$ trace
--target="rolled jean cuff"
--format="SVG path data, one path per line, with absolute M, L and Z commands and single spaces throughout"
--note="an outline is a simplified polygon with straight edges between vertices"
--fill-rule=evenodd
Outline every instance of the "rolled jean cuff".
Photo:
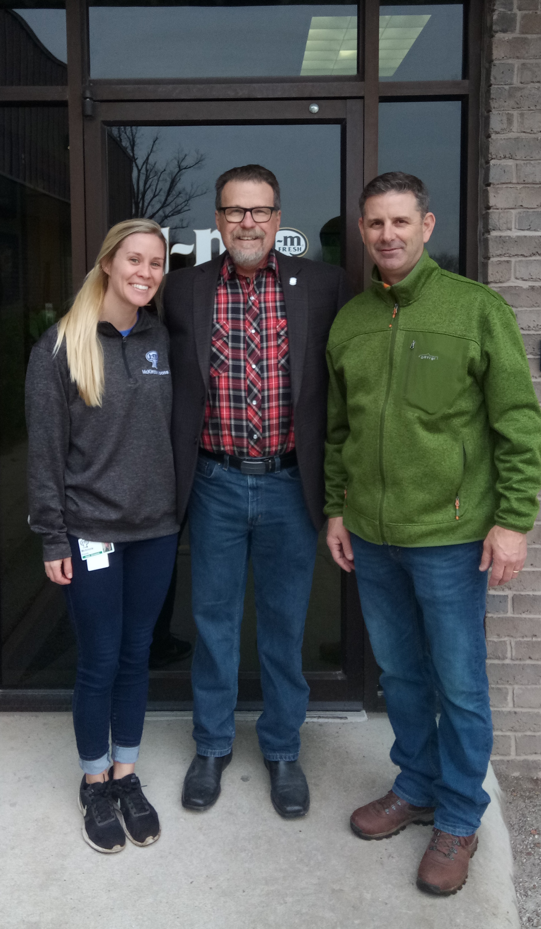
M 296 762 L 299 756 L 299 752 L 295 753 L 291 753 L 287 754 L 274 752 L 270 752 L 268 753 L 264 753 L 265 760 L 275 762 L 283 761 L 288 762 Z
M 120 746 L 114 743 L 112 744 L 112 755 L 113 761 L 123 764 L 134 764 L 138 759 L 139 755 L 140 745 L 134 746 Z
M 80 757 L 79 762 L 80 767 L 85 774 L 92 775 L 96 775 L 101 773 L 108 769 L 111 763 L 111 756 L 109 751 L 98 759 L 92 760 L 84 759 Z

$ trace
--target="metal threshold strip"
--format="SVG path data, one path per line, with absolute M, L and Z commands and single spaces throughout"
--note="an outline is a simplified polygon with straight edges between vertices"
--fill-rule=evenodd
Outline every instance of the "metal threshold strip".
M 342 711 L 328 711 L 308 710 L 305 723 L 325 723 L 329 722 L 340 723 L 359 723 L 368 721 L 367 713 L 363 710 L 359 710 L 350 712 Z M 168 711 L 162 711 L 156 710 L 147 712 L 146 717 L 146 722 L 159 721 L 177 719 L 184 719 L 191 720 L 192 714 L 190 710 Z M 260 712 L 251 710 L 241 710 L 235 710 L 235 714 L 237 722 L 248 721 L 254 721 L 259 718 Z
M 69 689 L 21 689 L 9 688 L 0 690 L 0 712 L 71 712 L 73 691 Z M 361 722 L 367 718 L 361 701 L 314 702 L 308 705 L 307 721 L 328 721 Z M 149 701 L 147 709 L 147 720 L 175 718 L 192 718 L 192 703 L 187 701 L 170 701 Z M 263 702 L 241 702 L 235 711 L 238 719 L 256 720 L 263 709 Z

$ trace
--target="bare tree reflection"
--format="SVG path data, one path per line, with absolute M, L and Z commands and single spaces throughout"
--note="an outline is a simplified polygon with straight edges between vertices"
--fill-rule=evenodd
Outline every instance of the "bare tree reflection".
M 459 262 L 459 256 L 448 252 L 438 252 L 440 253 L 430 254 L 434 261 L 443 269 L 455 273 L 460 273 Z
M 134 126 L 120 126 L 112 129 L 111 134 L 129 157 L 132 164 L 131 185 L 132 216 L 139 216 L 153 219 L 162 226 L 170 225 L 173 231 L 187 227 L 187 221 L 182 218 L 190 209 L 191 201 L 208 193 L 208 188 L 194 183 L 187 183 L 186 175 L 191 171 L 201 169 L 205 162 L 205 155 L 197 151 L 188 154 L 179 148 L 174 156 L 162 161 L 159 156 L 160 134 L 157 130 L 150 139 L 141 133 L 141 128 Z

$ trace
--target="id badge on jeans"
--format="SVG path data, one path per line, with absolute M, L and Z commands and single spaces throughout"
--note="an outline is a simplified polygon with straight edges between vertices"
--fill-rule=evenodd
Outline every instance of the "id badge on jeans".
M 114 543 L 110 542 L 103 543 L 101 542 L 95 542 L 79 539 L 78 542 L 82 561 L 87 561 L 87 569 L 91 571 L 109 567 L 109 553 L 115 552 Z

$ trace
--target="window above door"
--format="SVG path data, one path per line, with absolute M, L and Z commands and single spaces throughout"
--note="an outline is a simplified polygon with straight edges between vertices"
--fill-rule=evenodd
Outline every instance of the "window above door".
M 89 5 L 90 65 L 91 77 L 100 79 L 125 78 L 177 78 L 195 80 L 203 78 L 226 78 L 289 77 L 318 74 L 357 74 L 357 6 L 340 2 L 323 4 L 269 3 L 246 5 L 236 3 L 214 4 L 185 3 L 146 6 L 107 2 Z

